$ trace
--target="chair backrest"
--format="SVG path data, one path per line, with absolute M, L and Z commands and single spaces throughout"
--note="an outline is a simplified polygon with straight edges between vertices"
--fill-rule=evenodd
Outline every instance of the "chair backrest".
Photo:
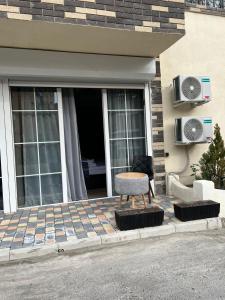
M 132 170 L 132 171 L 136 172 L 140 172 L 144 173 L 148 175 L 150 180 L 153 179 L 154 175 L 153 168 L 153 163 L 152 156 L 135 156 L 133 161 Z

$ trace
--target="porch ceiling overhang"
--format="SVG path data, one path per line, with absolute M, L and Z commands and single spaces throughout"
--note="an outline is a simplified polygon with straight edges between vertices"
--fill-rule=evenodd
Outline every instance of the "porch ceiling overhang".
M 28 81 L 44 83 L 49 82 L 57 84 L 62 83 L 101 83 L 142 83 L 150 81 L 155 76 L 156 68 L 155 59 L 144 57 L 138 57 L 107 55 L 74 53 L 51 51 L 36 50 L 5 48 L 0 48 L 0 80 L 6 78 L 12 81 Z
M 39 21 L 26 21 L 18 20 L 0 19 L 0 47 L 24 48 L 29 49 L 36 49 L 62 51 L 71 52 L 90 53 L 101 54 L 120 55 L 152 57 L 156 57 L 182 37 L 182 35 L 178 33 L 146 32 L 139 32 L 132 30 L 116 29 L 93 26 L 70 24 L 54 23 Z

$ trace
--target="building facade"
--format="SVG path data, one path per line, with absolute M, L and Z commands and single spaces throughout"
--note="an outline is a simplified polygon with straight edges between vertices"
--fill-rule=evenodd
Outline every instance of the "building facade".
M 140 1 L 114 0 L 36 0 L 32 1 L 16 0 L 1 0 L 0 5 L 0 142 L 1 160 L 0 197 L 1 207 L 6 212 L 12 212 L 23 207 L 51 204 L 104 196 L 109 197 L 114 196 L 113 179 L 115 174 L 122 171 L 130 171 L 134 156 L 146 154 L 152 155 L 154 159 L 155 179 L 154 183 L 156 193 L 165 192 L 165 174 L 163 124 L 160 65 L 159 55 L 184 36 L 184 0 L 163 1 L 147 0 Z
M 225 77 L 224 71 L 225 63 L 225 59 L 224 55 L 225 51 L 225 16 L 224 1 L 187 1 L 185 12 L 185 27 L 186 33 L 184 37 L 163 53 L 160 57 L 161 63 L 163 108 L 164 134 L 165 152 L 169 153 L 165 160 L 165 166 L 166 172 L 180 172 L 185 166 L 187 159 L 185 152 L 184 147 L 175 145 L 174 128 L 174 120 L 180 116 L 207 117 L 211 117 L 214 125 L 218 123 L 221 129 L 222 138 L 225 138 L 225 127 L 224 120 L 225 104 L 224 99 L 225 85 L 224 87 Z M 173 97 L 171 94 L 171 87 L 173 80 L 178 75 L 205 76 L 209 76 L 211 81 L 211 86 L 212 100 L 208 103 L 195 107 L 188 105 L 177 107 L 173 107 Z M 186 170 L 179 176 L 184 184 L 191 184 L 193 180 L 192 173 L 190 165 L 198 162 L 203 153 L 208 149 L 209 144 L 197 144 L 189 147 L 189 161 Z

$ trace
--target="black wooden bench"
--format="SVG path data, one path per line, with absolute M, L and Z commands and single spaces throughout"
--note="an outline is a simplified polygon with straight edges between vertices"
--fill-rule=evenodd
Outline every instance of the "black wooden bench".
M 209 218 L 218 217 L 220 210 L 220 204 L 211 200 L 206 200 L 208 201 L 203 201 L 183 202 L 175 204 L 174 205 L 174 209 L 175 217 L 182 221 L 189 221 L 193 220 Z
M 115 216 L 117 227 L 121 230 L 128 230 L 140 228 L 157 226 L 162 225 L 164 218 L 164 211 L 160 208 L 158 206 L 154 206 L 156 207 L 152 207 L 143 209 L 127 209 L 119 210 L 115 211 Z

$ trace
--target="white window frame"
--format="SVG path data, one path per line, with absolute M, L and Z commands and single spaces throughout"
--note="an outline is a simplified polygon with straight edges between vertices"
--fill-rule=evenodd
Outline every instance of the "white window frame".
M 10 192 L 8 178 L 8 158 L 7 151 L 6 136 L 5 127 L 6 129 L 5 118 L 4 95 L 3 90 L 3 86 L 4 82 L 0 80 L 0 149 L 1 159 L 0 163 L 1 163 L 2 176 L 0 180 L 2 181 L 3 199 L 3 208 L 6 213 L 7 213 L 11 212 L 10 199 Z
M 17 210 L 17 194 L 16 190 L 15 167 L 14 153 L 13 134 L 13 127 L 11 108 L 11 104 L 9 87 L 9 83 L 7 79 L 1 80 L 1 96 L 2 94 L 1 100 L 3 103 L 3 109 L 4 115 L 1 119 L 5 121 L 0 126 L 4 126 L 2 129 L 4 136 L 2 148 L 2 171 L 3 193 L 3 198 L 4 212 L 7 213 L 13 212 Z
M 64 129 L 63 110 L 62 94 L 62 90 L 61 88 L 57 88 L 58 103 L 58 107 L 59 125 L 60 145 L 61 159 L 61 164 L 62 178 L 63 198 L 63 202 L 66 203 L 70 200 L 68 198 L 68 194 L 67 175 L 66 159 L 65 146 L 65 142 Z
M 102 89 L 102 98 L 103 116 L 103 120 L 104 136 L 105 150 L 105 154 L 106 172 L 106 177 L 107 191 L 107 195 L 108 197 L 112 197 L 112 185 L 111 166 L 110 152 L 109 133 L 109 128 L 108 115 L 107 108 L 108 110 L 107 99 L 107 89 Z
M 59 130 L 59 137 L 60 137 L 59 141 L 41 142 L 40 143 L 37 139 L 37 144 L 45 144 L 56 143 L 56 142 L 60 144 L 61 164 L 61 172 L 57 172 L 45 174 L 41 174 L 40 171 L 40 165 L 39 150 L 38 153 L 38 166 L 39 170 L 38 174 L 24 175 L 16 175 L 16 167 L 15 170 L 15 181 L 16 183 L 16 178 L 22 177 L 23 178 L 33 176 L 37 176 L 39 177 L 40 185 L 40 204 L 41 206 L 50 205 L 48 204 L 42 204 L 41 178 L 41 175 L 49 175 L 60 174 L 62 177 L 62 183 L 63 195 L 62 202 L 58 202 L 60 203 L 64 203 L 68 202 L 67 191 L 67 178 L 65 154 L 65 146 L 64 133 L 62 104 L 62 100 L 61 89 L 57 88 L 56 90 L 58 103 L 58 109 L 56 110 L 50 110 L 52 112 L 57 112 L 58 114 Z M 15 145 L 19 144 L 23 144 L 25 143 L 14 143 L 14 133 L 12 137 L 13 141 L 13 145 L 14 159 L 15 161 Z M 37 111 L 35 106 L 35 110 L 23 110 L 24 112 L 29 111 L 33 111 L 36 115 Z M 21 112 L 21 110 L 12 110 L 12 107 L 11 110 L 11 114 L 18 111 Z M 17 193 L 16 196 L 16 206 L 18 209 L 18 204 Z M 26 142 L 25 144 L 34 144 L 34 142 Z M 10 104 L 12 105 L 11 100 L 12 102 L 11 96 L 10 98 Z M 45 110 L 41 110 L 42 112 L 45 111 L 49 112 L 49 110 Z M 36 128 L 37 126 L 37 118 L 36 120 Z M 17 183 L 16 185 L 16 190 L 17 188 Z M 13 125 L 12 123 L 12 127 L 13 129 Z M 55 203 L 53 204 L 57 204 L 59 203 Z M 22 208 L 24 207 L 19 207 Z

